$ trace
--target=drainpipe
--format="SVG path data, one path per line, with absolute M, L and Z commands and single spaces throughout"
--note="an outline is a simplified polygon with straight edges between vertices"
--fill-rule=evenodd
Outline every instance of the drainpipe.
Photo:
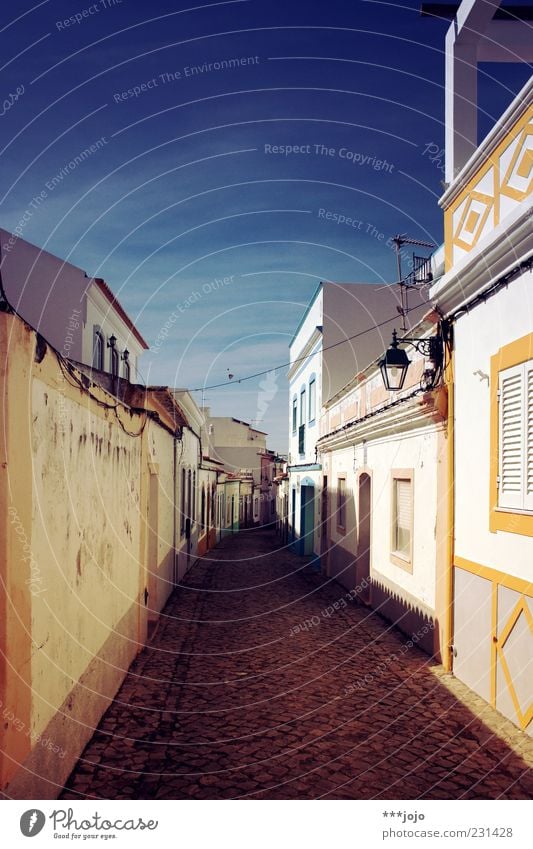
M 446 615 L 444 633 L 444 650 L 442 654 L 443 667 L 446 672 L 453 672 L 453 666 L 454 590 L 454 506 L 455 484 L 454 463 L 455 459 L 454 444 L 454 354 L 452 346 L 450 353 L 450 360 L 448 365 L 447 384 L 448 393 L 447 422 L 448 444 L 447 456 L 448 468 L 448 529 L 447 552 L 446 597 Z

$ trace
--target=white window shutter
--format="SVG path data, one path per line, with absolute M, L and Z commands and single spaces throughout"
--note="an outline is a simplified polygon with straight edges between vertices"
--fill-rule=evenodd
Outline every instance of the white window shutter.
M 525 374 L 524 378 L 525 390 L 525 445 L 524 449 L 525 459 L 524 484 L 524 509 L 529 510 L 533 510 L 533 362 L 525 363 Z
M 498 503 L 500 507 L 521 509 L 523 505 L 524 477 L 525 468 L 524 455 L 524 394 L 524 368 L 522 364 L 500 372 L 499 379 L 499 478 Z
M 397 513 L 397 523 L 400 528 L 406 529 L 410 529 L 411 525 L 412 505 L 412 488 L 410 480 L 397 479 L 396 483 L 397 487 L 397 492 L 396 497 L 397 501 L 396 505 Z

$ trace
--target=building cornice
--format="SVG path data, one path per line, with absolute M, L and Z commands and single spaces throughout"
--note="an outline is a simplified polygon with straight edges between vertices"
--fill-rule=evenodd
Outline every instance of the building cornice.
M 450 269 L 430 290 L 430 299 L 446 316 L 462 307 L 472 298 L 490 286 L 494 280 L 505 275 L 531 252 L 531 198 L 519 206 L 481 242 Z
M 400 439 L 402 434 L 431 425 L 442 425 L 446 419 L 447 396 L 445 387 L 441 386 L 431 391 L 422 393 L 397 401 L 365 418 L 347 425 L 321 438 L 318 443 L 320 452 L 351 446 L 363 442 L 393 435 Z
M 319 463 L 303 463 L 305 464 L 291 465 L 287 466 L 289 474 L 291 472 L 319 471 L 322 469 L 322 465 Z

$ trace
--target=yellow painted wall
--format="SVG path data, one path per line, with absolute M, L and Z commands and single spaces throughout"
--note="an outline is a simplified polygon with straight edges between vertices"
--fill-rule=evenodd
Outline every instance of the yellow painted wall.
M 0 313 L 0 401 L 2 410 L 0 448 L 0 709 L 10 718 L 0 723 L 0 787 L 14 798 L 55 798 L 146 638 L 148 611 L 144 593 L 148 585 L 149 518 L 150 498 L 157 491 L 155 568 L 156 584 L 150 599 L 156 617 L 172 588 L 174 552 L 173 478 L 174 436 L 141 411 L 133 413 L 97 386 L 90 386 L 90 396 L 60 364 L 49 347 L 36 358 L 37 335 L 16 316 Z
M 32 726 L 38 733 L 44 728 L 89 663 L 129 608 L 137 603 L 139 594 L 140 480 L 141 442 L 127 435 L 117 424 L 114 413 L 100 409 L 78 391 L 79 399 L 66 398 L 54 385 L 54 362 L 49 355 L 42 371 L 47 382 L 37 377 L 32 380 L 33 498 L 32 521 L 32 546 L 38 557 L 41 579 L 40 594 L 32 596 L 32 672 L 33 692 Z

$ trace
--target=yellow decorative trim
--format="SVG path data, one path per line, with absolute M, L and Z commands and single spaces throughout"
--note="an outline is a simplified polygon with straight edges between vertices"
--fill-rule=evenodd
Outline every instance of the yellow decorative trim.
M 466 251 L 470 251 L 476 245 L 480 238 L 488 217 L 493 208 L 495 199 L 489 195 L 472 190 L 468 198 L 454 234 L 453 244 L 461 248 Z M 476 212 L 471 208 L 474 202 L 484 205 L 484 211 Z M 464 241 L 461 236 L 465 232 L 474 234 L 471 242 Z M 474 217 L 474 226 L 470 229 L 470 223 L 473 215 Z
M 533 175 L 526 189 L 520 190 L 509 184 L 511 180 L 518 175 L 522 179 L 527 179 L 533 167 L 531 148 L 525 148 L 526 140 L 533 132 L 533 125 L 529 125 L 533 119 L 533 105 L 527 109 L 510 130 L 508 134 L 490 154 L 465 186 L 445 210 L 445 272 L 449 271 L 454 266 L 454 246 L 468 252 L 473 248 L 479 239 L 487 218 L 492 208 L 494 209 L 494 227 L 500 223 L 500 195 L 503 194 L 519 203 L 533 192 Z M 461 239 L 461 234 L 473 201 L 485 203 L 486 208 L 477 224 L 477 235 L 471 244 Z M 479 192 L 477 187 L 492 168 L 494 172 L 494 198 Z M 513 142 L 517 142 L 510 162 L 502 178 L 501 174 L 500 162 L 503 153 Z M 458 227 L 454 228 L 453 223 L 454 213 L 464 202 L 465 206 Z M 518 174 L 521 168 L 524 174 Z
M 517 592 L 533 598 L 533 582 L 529 582 L 524 579 L 519 578 L 500 571 L 466 559 L 455 554 L 454 561 L 454 565 L 458 568 L 483 578 L 489 581 L 513 590 Z
M 533 619 L 526 600 L 526 596 L 533 597 L 533 584 L 502 572 L 456 556 L 454 560 L 456 567 L 475 575 L 483 578 L 492 583 L 491 646 L 490 677 L 490 704 L 496 708 L 497 694 L 497 664 L 499 659 L 502 668 L 507 688 L 511 697 L 520 728 L 524 731 L 533 719 L 533 702 L 524 713 L 521 708 L 504 651 L 505 645 L 519 618 L 523 613 L 533 636 Z M 498 586 L 503 586 L 521 594 L 499 636 L 497 616 L 498 612 Z
M 490 392 L 490 466 L 489 489 L 489 528 L 490 532 L 504 531 L 525 536 L 533 536 L 533 514 L 522 513 L 498 508 L 498 489 L 497 485 L 499 450 L 499 431 L 498 398 L 499 372 L 527 361 L 533 358 L 533 332 L 502 347 L 491 357 L 490 376 L 491 383 Z
M 529 148 L 524 149 L 524 145 L 528 136 L 533 134 L 533 126 L 526 126 L 522 131 L 501 186 L 500 192 L 520 202 L 531 193 L 533 186 L 533 176 L 529 181 L 527 188 L 523 190 L 517 189 L 509 185 L 509 182 L 513 176 L 513 171 L 518 176 L 527 179 L 533 170 L 533 150 Z M 520 168 L 524 168 L 524 174 L 520 174 Z
M 522 596 L 515 606 L 496 643 L 497 655 L 500 661 L 509 693 L 513 702 L 519 723 L 522 730 L 526 729 L 533 718 L 533 702 L 523 714 L 503 649 L 519 618 L 523 614 L 525 617 L 533 637 L 533 618 L 530 612 L 524 596 Z

